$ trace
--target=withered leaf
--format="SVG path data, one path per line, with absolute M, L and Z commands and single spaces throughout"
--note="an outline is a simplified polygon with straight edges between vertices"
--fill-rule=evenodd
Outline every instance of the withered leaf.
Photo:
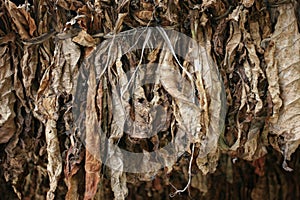
M 289 160 L 292 153 L 296 150 L 300 143 L 300 134 L 299 136 L 300 126 L 299 122 L 300 120 L 300 92 L 299 94 L 300 86 L 300 73 L 299 69 L 300 55 L 300 36 L 294 9 L 291 4 L 279 6 L 278 10 L 280 13 L 275 28 L 275 30 L 270 39 L 275 42 L 276 49 L 274 53 L 274 60 L 268 59 L 268 66 L 275 70 L 271 73 L 278 73 L 280 90 L 281 94 L 280 95 L 282 99 L 282 108 L 279 110 L 278 119 L 274 121 L 271 129 L 275 134 L 283 136 L 284 140 L 282 146 L 282 152 L 285 158 Z M 272 101 L 276 104 L 273 113 L 276 119 L 277 117 L 277 113 L 280 106 L 280 101 L 278 97 L 278 88 L 272 84 L 269 90 L 272 96 Z M 288 170 L 291 170 L 284 162 L 283 167 Z M 269 77 L 276 81 L 276 74 L 274 79 L 269 71 Z

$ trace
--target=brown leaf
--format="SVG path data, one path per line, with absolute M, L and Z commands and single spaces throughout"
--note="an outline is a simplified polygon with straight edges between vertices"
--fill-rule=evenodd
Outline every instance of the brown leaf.
M 72 135 L 71 138 L 72 143 L 66 154 L 66 164 L 64 169 L 65 181 L 68 188 L 65 199 L 68 200 L 78 199 L 79 195 L 79 188 L 80 182 L 81 180 L 76 176 L 81 167 L 80 163 L 81 163 L 84 157 L 84 151 L 81 150 L 79 146 L 79 142 L 73 142 L 79 139 Z
M 226 50 L 224 64 L 226 71 L 231 72 L 233 71 L 233 67 L 234 53 L 236 50 L 241 41 L 241 39 L 242 35 L 237 22 L 233 21 L 231 22 L 230 23 L 230 36 L 227 42 L 226 46 Z
M 85 189 L 84 199 L 86 200 L 93 199 L 96 193 L 98 188 L 98 184 L 100 180 L 101 159 L 100 156 L 100 134 L 104 134 L 99 131 L 100 127 L 98 127 L 97 113 L 96 106 L 95 98 L 97 90 L 97 86 L 95 72 L 94 65 L 91 64 L 90 68 L 90 72 L 88 82 L 89 87 L 87 93 L 87 106 L 85 111 L 86 113 L 86 129 L 85 142 L 86 148 L 85 167 L 86 177 L 85 175 L 86 180 Z M 102 102 L 101 100 L 97 106 L 102 107 Z M 101 87 L 98 91 L 102 93 Z M 99 98 L 102 99 L 102 95 L 100 94 Z M 102 111 L 99 115 L 102 116 Z M 100 120 L 102 119 L 100 116 Z
M 60 150 L 59 145 L 59 141 L 57 137 L 56 122 L 54 119 L 48 119 L 46 123 L 46 130 L 45 130 L 47 146 L 48 160 L 47 170 L 49 177 L 50 184 L 50 188 L 48 192 L 47 193 L 47 199 L 50 200 L 54 199 L 55 195 L 55 191 L 57 187 L 58 181 L 59 180 L 62 169 L 62 163 Z M 54 99 L 49 99 L 48 103 L 52 103 Z
M 300 126 L 299 122 L 300 120 L 300 79 L 299 62 L 300 64 L 300 36 L 297 24 L 297 21 L 293 7 L 290 3 L 286 5 L 283 5 L 278 8 L 279 14 L 280 12 L 275 28 L 275 30 L 271 37 L 271 40 L 275 41 L 276 50 L 274 54 L 275 60 L 272 64 L 272 59 L 269 59 L 268 66 L 274 66 L 272 73 L 277 73 L 276 68 L 276 64 L 278 69 L 279 83 L 283 105 L 281 109 L 279 110 L 278 121 L 274 123 L 271 129 L 275 134 L 283 136 L 284 140 L 281 145 L 285 159 L 289 160 L 292 153 L 295 152 L 300 143 L 300 134 L 299 136 Z M 271 99 L 276 102 L 277 102 L 276 97 L 279 92 L 275 90 L 272 94 L 274 98 Z M 286 170 L 290 170 L 284 161 L 283 166 Z M 280 104 L 277 103 L 277 107 L 275 107 L 275 115 Z
M 270 41 L 268 46 L 264 54 L 266 63 L 267 64 L 266 75 L 269 83 L 268 90 L 270 94 L 272 99 L 273 107 L 272 115 L 270 121 L 270 122 L 275 123 L 278 121 L 279 113 L 282 106 L 282 100 L 280 97 L 280 92 L 278 66 L 275 56 L 276 47 L 274 41 Z
M 12 20 L 14 23 L 21 38 L 22 39 L 30 39 L 37 28 L 34 20 L 30 15 L 30 13 L 26 11 L 24 7 L 18 7 L 13 3 L 10 1 L 6 1 L 6 8 L 8 11 L 10 15 Z
M 2 46 L 4 47 L 0 47 L 0 72 L 1 70 L 0 77 L 0 144 L 3 143 L 7 143 L 16 131 L 16 126 L 14 121 L 15 115 L 14 108 L 15 100 L 15 96 L 12 92 L 13 84 L 12 79 L 13 81 L 13 73 L 11 69 L 11 65 L 10 63 L 11 57 L 10 55 L 8 46 Z
M 254 3 L 254 0 L 243 0 L 242 4 L 243 2 L 243 4 L 246 8 L 250 8 Z
M 96 43 L 94 39 L 93 39 L 91 35 L 88 34 L 85 30 L 81 30 L 77 36 L 72 39 L 72 41 L 77 43 L 82 46 L 89 47 L 94 47 Z
M 81 7 L 83 6 L 82 2 L 75 0 L 57 0 L 56 3 L 58 5 L 67 10 L 76 10 Z

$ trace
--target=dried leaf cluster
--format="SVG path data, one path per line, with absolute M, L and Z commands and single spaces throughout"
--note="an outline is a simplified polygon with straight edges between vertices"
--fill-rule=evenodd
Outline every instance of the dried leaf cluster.
M 32 199 L 118 199 L 141 199 L 145 198 L 168 199 L 181 193 L 192 198 L 224 198 L 228 199 L 250 197 L 257 200 L 263 196 L 270 199 L 300 197 L 299 190 L 291 192 L 299 187 L 299 150 L 296 151 L 300 143 L 300 59 L 299 6 L 296 1 L 282 0 L 263 1 L 245 0 L 241 1 L 191 0 L 184 1 L 152 0 L 92 0 L 48 0 L 16 1 L 2 0 L 0 4 L 0 146 L 0 176 L 0 191 L 7 187 L 7 198 Z M 129 52 L 131 41 L 126 42 L 126 33 L 137 40 L 138 35 L 130 31 L 136 27 L 162 27 L 161 35 L 145 34 L 142 48 Z M 176 36 L 169 37 L 164 30 L 175 30 L 190 37 L 200 45 L 198 51 L 192 51 L 189 43 L 180 43 Z M 140 153 L 142 160 L 140 166 L 125 166 L 126 154 L 118 150 L 116 146 L 131 152 Z M 177 144 L 173 152 L 162 149 L 159 159 L 151 157 L 151 152 L 161 149 L 169 144 Z M 158 169 L 143 173 L 125 173 L 124 169 L 148 168 L 155 165 Z M 169 49 L 173 45 L 181 45 L 185 53 L 181 58 Z M 112 47 L 112 39 L 117 35 L 124 39 Z M 256 185 L 248 184 L 247 179 L 252 172 Z M 102 52 L 97 51 L 99 44 L 108 47 Z M 283 155 L 283 161 L 278 158 L 274 149 Z M 222 188 L 223 183 L 229 183 L 228 188 Z M 80 98 L 80 104 L 75 100 L 75 96 Z M 285 171 L 277 166 L 279 161 Z M 296 157 L 289 164 L 293 153 Z M 74 112 L 80 114 L 74 120 Z M 114 164 L 111 170 L 106 164 Z M 107 142 L 102 144 L 103 138 L 107 138 Z M 158 134 L 149 136 L 150 131 Z M 295 177 L 291 178 L 289 173 L 294 173 Z M 158 42 L 154 43 L 155 36 Z

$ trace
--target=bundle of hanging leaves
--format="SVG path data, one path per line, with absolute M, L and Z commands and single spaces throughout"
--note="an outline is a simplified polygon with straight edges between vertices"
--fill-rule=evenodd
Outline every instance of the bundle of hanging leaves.
M 175 198 L 226 199 L 253 198 L 299 198 L 300 155 L 297 149 L 300 143 L 300 61 L 299 4 L 294 0 L 272 1 L 237 0 L 227 1 L 205 0 L 201 1 L 111 0 L 64 0 L 16 1 L 3 0 L 0 4 L 0 189 L 4 197 L 10 199 L 130 199 L 166 199 Z M 128 156 L 125 152 L 135 153 L 136 157 Z M 172 30 L 185 36 L 181 38 Z M 170 144 L 176 147 L 167 148 Z

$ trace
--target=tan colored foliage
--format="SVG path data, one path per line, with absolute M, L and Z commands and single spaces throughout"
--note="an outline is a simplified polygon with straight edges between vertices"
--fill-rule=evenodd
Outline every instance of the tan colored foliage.
M 191 0 L 183 1 L 111 0 L 44 0 L 18 1 L 2 0 L 0 4 L 0 174 L 0 194 L 3 187 L 12 188 L 11 193 L 7 192 L 7 198 L 32 199 L 120 199 L 143 198 L 166 199 L 181 193 L 192 198 L 222 198 L 223 188 L 218 189 L 222 183 L 228 183 L 230 188 L 225 190 L 228 199 L 240 197 L 258 199 L 264 196 L 270 199 L 300 198 L 299 188 L 294 194 L 291 190 L 299 187 L 299 154 L 297 150 L 300 143 L 300 65 L 299 5 L 296 0 L 270 1 L 245 0 L 241 1 Z M 159 48 L 152 48 L 150 39 L 146 37 L 142 51 L 123 52 L 122 48 L 129 49 L 125 41 L 124 46 L 111 49 L 110 39 L 124 31 L 147 26 L 160 26 L 167 30 L 175 30 L 192 38 L 201 48 L 196 52 L 189 48 L 185 57 L 177 58 L 174 52 L 165 50 L 178 41 L 176 37 L 170 37 L 162 32 L 162 39 L 167 42 Z M 145 173 L 125 173 L 122 159 L 127 157 L 115 148 L 116 144 L 130 152 L 142 152 L 144 156 L 141 166 L 146 168 L 150 165 L 160 166 L 149 154 L 171 142 L 179 145 L 175 152 L 163 151 L 161 155 L 165 168 Z M 132 84 L 128 74 L 133 75 L 139 70 L 140 82 L 150 77 L 156 82 L 142 87 L 136 82 L 137 89 L 131 97 L 127 87 Z M 100 66 L 83 62 L 96 52 L 99 44 L 107 44 L 107 52 L 99 62 Z M 245 182 L 243 178 L 248 179 L 250 173 L 255 174 L 255 185 L 243 185 L 245 192 L 231 186 Z M 74 103 L 74 94 L 83 97 L 85 108 Z M 134 122 L 130 125 L 134 131 L 130 136 L 124 130 L 129 118 Z M 106 150 L 108 160 L 99 159 L 98 153 Z M 76 122 L 73 118 L 74 109 L 82 114 Z M 145 139 L 150 129 L 159 133 Z M 113 163 L 117 169 L 108 169 L 105 162 Z M 100 137 L 108 137 L 108 144 L 102 145 Z M 160 77 L 151 77 L 156 69 L 161 71 Z M 109 66 L 103 64 L 106 59 L 116 60 Z M 281 153 L 284 161 L 278 157 L 273 149 Z M 148 66 L 147 70 L 138 69 L 141 64 Z M 199 102 L 196 106 L 190 101 L 195 99 Z M 181 155 L 174 165 L 175 155 Z M 100 127 L 103 131 L 102 135 L 97 134 Z M 153 67 L 155 63 L 161 64 L 157 68 Z M 289 180 L 290 174 L 297 178 Z M 294 152 L 296 162 L 291 159 Z M 85 86 L 80 84 L 89 79 Z M 277 163 L 269 160 L 277 158 Z M 193 62 L 186 62 L 188 57 Z M 283 170 L 277 166 L 282 164 Z M 182 83 L 180 89 L 177 83 Z M 165 121 L 164 127 L 160 122 Z

